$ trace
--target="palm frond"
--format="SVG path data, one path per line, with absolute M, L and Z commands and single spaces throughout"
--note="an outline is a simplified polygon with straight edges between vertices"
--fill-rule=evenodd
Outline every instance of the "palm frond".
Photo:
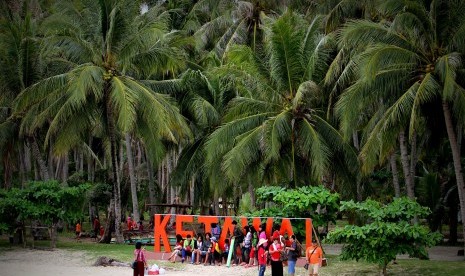
M 428 73 L 423 80 L 419 86 L 417 90 L 411 112 L 410 120 L 409 137 L 411 138 L 414 134 L 417 128 L 416 123 L 417 117 L 419 116 L 418 111 L 419 107 L 424 104 L 431 101 L 434 97 L 438 95 L 441 89 L 439 83 L 437 82 L 432 74 Z
M 311 167 L 312 175 L 316 178 L 320 178 L 326 171 L 328 167 L 330 158 L 330 150 L 312 123 L 306 119 L 304 119 L 300 121 L 299 120 L 297 128 L 299 129 L 298 138 L 299 136 L 299 142 L 298 147 L 303 157 L 305 157 L 311 160 Z
M 261 155 L 260 144 L 261 138 L 262 140 L 263 124 L 245 133 L 241 136 L 237 138 L 237 143 L 230 151 L 226 153 L 224 157 L 224 161 L 222 166 L 223 170 L 228 178 L 233 181 L 238 181 L 245 172 L 246 172 L 249 165 L 259 160 Z

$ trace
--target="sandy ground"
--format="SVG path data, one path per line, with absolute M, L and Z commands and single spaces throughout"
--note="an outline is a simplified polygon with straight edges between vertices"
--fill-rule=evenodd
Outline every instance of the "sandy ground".
M 58 276 L 62 275 L 67 276 L 125 276 L 132 275 L 132 269 L 129 267 L 96 267 L 91 265 L 96 261 L 88 257 L 82 252 L 70 251 L 58 249 L 54 250 L 44 250 L 17 249 L 0 252 L 0 276 Z M 167 269 L 165 275 L 174 276 L 183 276 L 190 275 L 205 276 L 234 275 L 255 276 L 259 273 L 256 268 L 233 267 L 229 268 L 225 266 L 209 266 L 185 264 L 178 264 L 174 267 L 165 261 L 159 261 L 149 260 L 150 265 L 155 263 L 161 267 Z M 429 250 L 431 260 L 464 261 L 464 256 L 457 256 L 457 251 L 461 247 L 434 247 Z M 326 254 L 336 255 L 340 253 L 341 245 L 332 245 L 325 248 Z M 295 276 L 303 276 L 302 269 L 298 269 Z M 271 270 L 267 268 L 265 275 L 271 275 Z M 288 275 L 285 270 L 284 275 Z
M 15 250 L 0 252 L 0 276 L 53 276 L 57 275 L 72 276 L 125 276 L 132 275 L 132 269 L 129 267 L 96 267 L 92 265 L 95 260 L 87 259 L 84 253 L 57 249 L 52 251 L 45 250 L 17 249 Z M 158 261 L 150 260 L 149 265 L 156 264 L 167 269 L 165 275 L 174 276 L 199 275 L 204 276 L 233 275 L 258 275 L 257 269 L 240 267 L 212 266 L 194 265 L 188 264 L 178 265 L 178 268 L 167 267 L 165 261 Z M 269 271 L 264 275 L 271 275 Z

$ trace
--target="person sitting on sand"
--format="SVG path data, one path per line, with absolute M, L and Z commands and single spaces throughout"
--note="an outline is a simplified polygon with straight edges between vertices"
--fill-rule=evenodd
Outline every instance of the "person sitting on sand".
M 205 252 L 202 256 L 203 240 L 202 234 L 198 233 L 197 238 L 195 245 L 194 243 L 194 249 L 192 253 L 191 262 L 191 264 L 200 264 L 201 257 L 205 255 L 207 253 Z M 196 260 L 197 257 L 197 262 Z
M 174 248 L 174 250 L 167 260 L 172 261 L 170 262 L 175 263 L 176 261 L 177 256 L 180 256 L 183 246 L 183 240 L 181 235 L 179 234 L 177 234 L 176 237 L 176 244 Z

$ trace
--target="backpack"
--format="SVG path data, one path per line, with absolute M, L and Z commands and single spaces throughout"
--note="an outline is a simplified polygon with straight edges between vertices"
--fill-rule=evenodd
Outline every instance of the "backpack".
M 301 243 L 296 240 L 296 250 L 295 248 L 294 253 L 296 258 L 302 257 L 303 253 L 302 255 L 302 247 Z

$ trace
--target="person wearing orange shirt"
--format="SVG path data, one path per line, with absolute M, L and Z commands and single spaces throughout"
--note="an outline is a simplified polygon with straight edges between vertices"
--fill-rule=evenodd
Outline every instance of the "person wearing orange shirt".
M 76 237 L 79 241 L 81 233 L 82 228 L 81 230 L 81 224 L 78 222 L 75 227 L 75 231 Z
M 318 245 L 316 241 L 312 241 L 312 245 L 306 249 L 306 259 L 309 265 L 308 269 L 309 271 L 309 276 L 318 276 L 319 267 L 320 267 L 322 262 L 323 254 L 321 247 Z

